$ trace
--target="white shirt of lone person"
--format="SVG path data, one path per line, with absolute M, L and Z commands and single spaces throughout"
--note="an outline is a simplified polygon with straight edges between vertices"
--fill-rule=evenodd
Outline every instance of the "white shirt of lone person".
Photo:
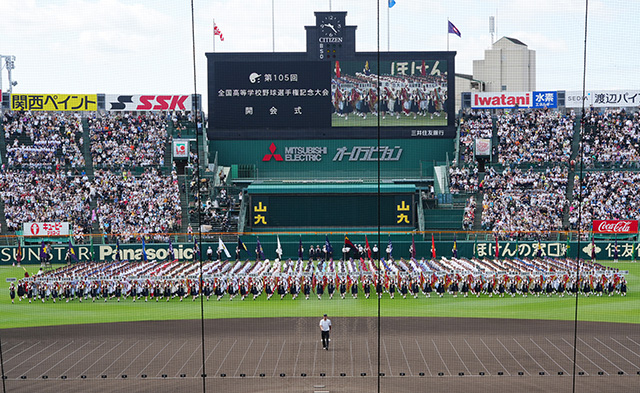
M 321 318 L 319 325 L 322 331 L 330 331 L 331 329 L 331 320 L 329 319 L 325 316 L 322 320 Z

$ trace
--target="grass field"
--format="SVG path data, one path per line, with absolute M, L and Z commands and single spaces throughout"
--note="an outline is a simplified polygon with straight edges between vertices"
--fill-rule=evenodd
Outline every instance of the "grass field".
M 381 127 L 391 127 L 410 126 L 414 127 L 429 126 L 447 126 L 447 119 L 444 113 L 439 116 L 434 116 L 432 120 L 429 116 L 418 116 L 414 120 L 412 115 L 408 116 L 401 114 L 399 117 L 387 115 L 384 119 L 380 117 L 380 123 Z M 341 117 L 336 114 L 332 114 L 332 127 L 377 127 L 378 123 L 378 117 L 370 114 L 367 115 L 366 119 L 351 113 L 347 118 Z
M 156 320 L 191 320 L 200 318 L 200 302 L 192 300 L 163 302 L 133 302 L 129 300 L 118 303 L 112 300 L 104 302 L 38 303 L 17 302 L 12 305 L 9 300 L 7 277 L 21 277 L 25 274 L 22 268 L 0 267 L 0 329 L 22 327 Z M 444 298 L 432 297 L 428 299 L 424 297 L 403 299 L 398 294 L 392 301 L 386 294 L 380 302 L 380 315 L 384 317 L 400 316 L 417 317 L 462 317 L 516 319 L 571 320 L 575 317 L 575 297 L 540 297 L 490 298 L 486 297 L 454 298 L 447 294 Z M 325 313 L 337 317 L 378 316 L 378 302 L 376 298 L 365 299 L 362 295 L 356 300 L 349 296 L 343 301 L 336 295 L 332 301 L 325 295 L 321 301 L 316 298 L 292 300 L 289 296 L 283 300 L 275 297 L 268 301 L 264 295 L 254 301 L 249 299 L 242 302 L 239 298 L 229 301 L 227 296 L 219 302 L 213 299 L 204 303 L 204 315 L 206 319 L 233 318 L 297 317 L 319 316 Z M 590 321 L 640 324 L 640 263 L 609 263 L 623 270 L 627 270 L 628 296 L 596 297 L 578 297 L 578 320 Z M 37 273 L 38 266 L 27 267 L 30 273 Z

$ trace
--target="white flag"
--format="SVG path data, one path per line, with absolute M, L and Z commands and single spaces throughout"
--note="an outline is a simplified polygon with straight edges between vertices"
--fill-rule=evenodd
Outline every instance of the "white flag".
M 277 237 L 277 247 L 276 252 L 281 260 L 282 257 L 282 249 L 281 244 L 279 238 L 279 234 Z
M 222 240 L 220 236 L 219 239 L 219 243 L 218 250 L 223 250 L 227 258 L 230 258 L 231 256 L 226 246 Z

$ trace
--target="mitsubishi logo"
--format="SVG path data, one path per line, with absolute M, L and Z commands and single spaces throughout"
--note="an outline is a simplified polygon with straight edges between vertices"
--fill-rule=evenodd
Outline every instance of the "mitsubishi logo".
M 265 162 L 270 161 L 272 157 L 277 161 L 283 161 L 283 159 L 281 155 L 279 154 L 275 154 L 276 148 L 275 144 L 273 143 L 272 143 L 269 148 L 271 154 L 265 154 L 265 156 L 263 158 L 263 162 Z

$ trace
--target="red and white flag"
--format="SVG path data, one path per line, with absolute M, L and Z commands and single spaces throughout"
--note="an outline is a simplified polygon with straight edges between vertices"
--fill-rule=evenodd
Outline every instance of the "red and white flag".
M 216 36 L 216 35 L 220 37 L 220 41 L 224 41 L 224 37 L 221 31 L 215 23 L 214 25 L 214 36 Z

